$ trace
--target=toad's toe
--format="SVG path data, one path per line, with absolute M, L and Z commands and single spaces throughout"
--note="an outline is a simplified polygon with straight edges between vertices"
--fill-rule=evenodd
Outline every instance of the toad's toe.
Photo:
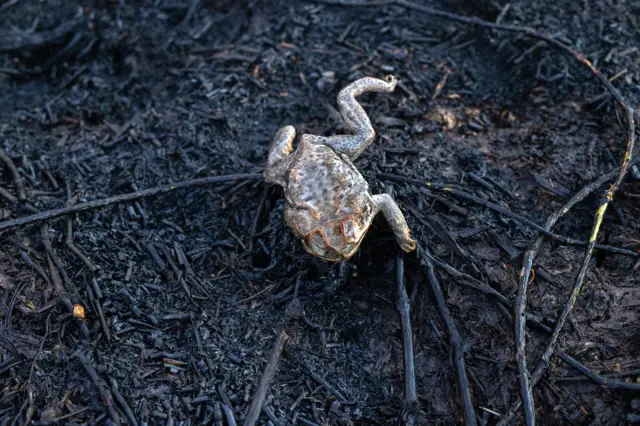
M 416 241 L 410 238 L 406 239 L 401 240 L 403 241 L 399 241 L 399 244 L 402 250 L 408 253 L 414 251 L 416 248 Z

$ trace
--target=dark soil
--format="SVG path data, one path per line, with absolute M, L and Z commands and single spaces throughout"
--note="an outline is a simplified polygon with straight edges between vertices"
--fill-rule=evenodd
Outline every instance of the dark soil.
M 0 213 L 3 220 L 86 201 L 205 176 L 261 172 L 270 140 L 280 125 L 293 124 L 300 133 L 329 134 L 342 131 L 335 101 L 338 90 L 359 77 L 394 74 L 402 83 L 392 95 L 366 94 L 361 97 L 379 137 L 356 163 L 376 194 L 392 188 L 419 243 L 456 268 L 481 279 L 512 300 L 516 291 L 522 252 L 531 246 L 538 232 L 505 216 L 444 193 L 436 200 L 421 187 L 382 179 L 376 174 L 387 173 L 452 185 L 497 203 L 540 224 L 582 187 L 621 164 L 626 138 L 613 102 L 585 66 L 523 35 L 480 29 L 393 6 L 361 8 L 292 1 L 69 1 L 1 0 L 0 13 L 0 144 L 16 165 L 27 191 L 22 201 L 11 170 L 0 163 Z M 402 331 L 396 303 L 395 265 L 399 250 L 384 219 L 377 220 L 357 255 L 343 267 L 309 257 L 282 222 L 283 191 L 253 180 L 186 189 L 132 203 L 120 204 L 5 232 L 0 247 L 0 424 L 129 424 L 126 405 L 140 424 L 227 424 L 221 409 L 228 405 L 241 424 L 280 330 L 289 336 L 264 405 L 283 424 L 397 424 L 405 409 Z M 432 7 L 493 22 L 497 19 L 546 31 L 582 53 L 609 77 L 634 109 L 640 105 L 640 5 L 632 1 L 440 1 L 429 2 Z M 558 348 L 597 373 L 632 383 L 640 379 L 640 270 L 637 258 L 597 250 L 571 317 L 560 338 Z M 520 398 L 511 311 L 489 296 L 458 284 L 443 270 L 435 268 L 447 301 L 466 346 L 467 373 L 477 418 L 493 425 Z M 448 333 L 428 283 L 425 265 L 413 254 L 404 256 L 407 290 L 410 298 L 418 394 L 423 424 L 460 424 L 463 412 Z M 534 389 L 538 424 L 628 425 L 640 419 L 640 393 L 603 389 L 554 356 L 547 374 Z M 547 241 L 538 258 L 538 271 L 528 293 L 528 311 L 552 326 L 570 293 L 585 249 Z M 640 182 L 632 170 L 605 216 L 599 242 L 639 252 L 640 242 Z M 554 232 L 586 241 L 603 187 L 561 219 Z M 534 368 L 550 336 L 532 327 L 527 336 L 529 367 Z M 440 224 L 480 268 L 480 274 L 429 227 L 425 217 Z M 84 305 L 85 321 L 72 317 L 71 304 Z M 77 252 L 66 243 L 69 225 Z

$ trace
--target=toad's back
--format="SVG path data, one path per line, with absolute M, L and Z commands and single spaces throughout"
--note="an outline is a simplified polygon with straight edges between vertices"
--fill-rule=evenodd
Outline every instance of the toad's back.
M 295 158 L 287 176 L 287 190 L 285 191 L 289 204 L 295 208 L 308 209 L 314 220 L 329 220 L 341 217 L 352 213 L 354 199 L 364 192 L 368 193 L 368 184 L 350 161 L 339 156 L 329 147 L 325 145 L 311 143 L 303 137 L 295 154 Z

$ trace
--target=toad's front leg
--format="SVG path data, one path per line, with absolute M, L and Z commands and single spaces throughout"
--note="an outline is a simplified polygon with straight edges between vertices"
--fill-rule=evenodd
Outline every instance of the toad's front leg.
M 388 194 L 373 195 L 373 200 L 375 204 L 375 212 L 382 212 L 382 213 L 392 229 L 395 235 L 397 241 L 403 251 L 408 252 L 415 250 L 416 246 L 416 242 L 412 239 L 409 227 L 401 211 L 392 197 Z
M 272 140 L 269 150 L 266 167 L 264 174 L 266 182 L 273 183 L 283 186 L 285 185 L 284 176 L 290 166 L 291 160 L 291 153 L 293 149 L 293 142 L 296 134 L 294 126 L 289 125 L 280 128 Z

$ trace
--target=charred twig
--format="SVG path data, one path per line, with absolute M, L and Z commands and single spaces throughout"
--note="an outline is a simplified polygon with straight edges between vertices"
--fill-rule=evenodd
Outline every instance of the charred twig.
M 236 426 L 237 424 L 232 410 L 231 407 L 226 404 L 222 403 L 224 404 L 221 404 L 222 411 L 223 411 L 226 418 L 229 426 Z
M 108 342 L 111 340 L 111 335 L 105 318 L 100 299 L 102 296 L 99 288 L 97 282 L 94 277 L 92 280 L 92 284 L 91 288 L 87 282 L 86 289 L 89 299 L 95 311 L 97 312 L 102 329 Z
M 554 376 L 549 378 L 549 380 L 555 383 L 566 382 L 571 382 L 590 381 L 589 377 L 582 375 L 578 376 Z M 597 374 L 603 378 L 612 378 L 614 379 L 624 377 L 634 377 L 640 375 L 640 369 L 631 370 L 623 371 L 615 373 L 603 374 Z M 562 352 L 558 353 L 562 355 Z
M 12 6 L 16 5 L 17 4 L 19 0 L 8 0 L 8 1 L 1 5 L 0 7 L 0 11 L 2 11 L 6 10 Z
M 229 407 L 231 413 L 233 413 L 234 409 L 233 405 L 231 401 L 223 388 L 221 383 L 219 383 L 216 387 L 222 399 L 223 403 Z
M 50 257 L 53 263 L 59 272 L 66 287 L 64 288 L 68 289 L 72 286 L 72 282 L 66 272 L 63 264 L 59 257 L 54 251 L 51 245 L 50 241 L 47 241 L 48 246 L 49 247 L 45 246 L 47 253 L 48 257 Z M 57 272 L 52 271 L 52 275 L 54 275 L 54 272 L 57 274 Z
M 70 313 L 73 313 L 74 306 L 70 299 L 67 296 L 67 291 L 62 284 L 57 267 L 64 274 L 66 282 L 69 283 L 69 279 L 63 269 L 61 263 L 57 258 L 53 250 L 49 234 L 49 226 L 45 224 L 41 230 L 42 241 L 45 251 L 47 262 L 51 276 L 51 281 L 54 288 L 54 292 L 60 299 Z M 86 340 L 89 339 L 89 331 L 87 326 L 83 319 L 77 319 L 77 322 Z
M 256 293 L 241 300 L 233 303 L 234 306 L 237 306 L 254 299 L 259 296 L 263 294 L 272 290 L 276 285 L 277 284 L 273 283 L 265 287 Z
M 0 197 L 2 197 L 11 204 L 14 205 L 18 204 L 18 200 L 15 196 L 5 189 L 1 187 L 0 188 Z
M 463 199 L 469 200 L 503 214 L 511 218 L 531 227 L 540 232 L 562 243 L 574 245 L 585 246 L 589 245 L 590 241 L 579 240 L 559 235 L 545 229 L 536 223 L 522 216 L 496 204 L 481 198 L 444 184 L 438 184 L 394 174 L 381 173 L 376 176 L 394 181 L 418 185 L 426 185 L 430 189 L 436 189 Z M 638 253 L 630 250 L 605 245 L 595 244 L 595 248 L 605 250 L 614 253 L 621 254 L 633 257 L 639 257 Z M 0 230 L 2 229 L 0 222 Z
M 26 193 L 24 185 L 24 181 L 22 177 L 18 171 L 14 163 L 10 157 L 4 149 L 0 148 L 0 161 L 2 161 L 11 172 L 13 176 L 15 185 L 19 200 L 24 202 L 26 199 Z M 0 50 L 1 53 L 1 47 Z
M 131 243 L 138 252 L 142 254 L 143 250 L 139 243 L 135 240 L 132 236 L 125 232 L 120 230 L 115 230 L 118 234 Z
M 73 237 L 73 227 L 71 218 L 67 218 L 66 225 L 67 230 L 66 234 L 65 243 L 70 250 L 84 263 L 91 272 L 95 272 L 98 268 L 93 264 L 87 256 L 78 249 L 74 242 Z
M 91 286 L 91 290 L 95 296 L 95 297 L 99 299 L 103 297 L 102 296 L 101 290 L 96 278 L 94 277 L 90 280 Z M 87 283 L 87 288 L 89 288 L 88 284 Z
M 163 244 L 161 247 L 163 253 L 171 269 L 174 273 L 175 277 L 173 277 L 174 281 L 179 283 L 181 285 L 189 299 L 192 300 L 192 292 L 183 276 L 183 274 L 175 264 L 173 260 L 170 252 L 167 246 Z M 162 272 L 171 277 L 170 271 L 167 269 Z M 147 246 L 151 247 L 151 243 Z
M 48 285 L 52 285 L 52 283 L 48 276 L 39 264 L 35 263 L 26 252 L 22 251 L 21 250 L 20 254 L 24 262 L 29 266 L 33 268 Z
M 213 417 L 214 421 L 213 425 L 216 426 L 221 426 L 223 425 L 222 418 L 222 410 L 220 406 L 220 402 L 216 401 L 214 404 L 213 409 Z
M 57 423 L 83 413 L 88 410 L 92 408 L 90 407 L 85 407 L 80 409 L 51 419 L 52 422 Z
M 190 5 L 183 19 L 180 23 L 179 26 L 187 25 L 193 16 L 199 6 L 200 0 L 192 0 Z
M 560 352 L 557 356 L 577 370 L 590 380 L 599 385 L 611 390 L 640 391 L 640 384 L 634 383 L 628 383 L 612 378 L 614 379 L 607 378 L 593 372 L 585 366 L 567 354 Z
M 312 371 L 310 367 L 302 361 L 298 361 L 304 368 L 311 378 L 319 384 L 325 387 L 328 392 L 338 398 L 339 402 L 345 402 L 346 398 L 331 384 L 326 380 L 316 373 Z
M 450 343 L 453 348 L 457 377 L 458 385 L 460 389 L 461 397 L 464 408 L 464 417 L 466 425 L 477 425 L 475 412 L 471 398 L 470 389 L 466 373 L 466 368 L 464 356 L 465 352 L 463 341 L 461 336 L 458 331 L 450 311 L 446 303 L 438 280 L 435 274 L 433 263 L 427 259 L 425 261 L 427 269 L 427 277 L 437 302 L 440 311 L 442 315 L 448 332 L 450 337 Z M 422 251 L 422 247 L 418 246 L 418 250 Z
M 452 71 L 450 69 L 446 68 L 443 76 L 438 84 L 437 84 L 431 99 L 433 100 L 437 98 L 446 84 L 449 75 Z
M 52 259 L 53 255 L 53 251 L 49 234 L 49 227 L 45 223 L 41 229 L 42 242 L 44 247 L 47 261 L 55 294 L 60 295 L 66 293 L 66 289 L 63 286 L 60 277 Z
M 68 217 L 66 223 L 66 236 L 65 243 L 70 250 L 84 263 L 91 272 L 95 272 L 97 268 L 88 258 L 88 257 L 78 249 L 74 242 L 73 235 L 73 227 L 72 218 Z M 71 190 L 69 185 L 67 181 L 66 187 L 67 195 L 67 205 L 69 206 L 73 204 L 71 194 Z
M 27 50 L 39 48 L 56 42 L 74 30 L 82 21 L 82 20 L 76 18 L 62 24 L 53 30 L 40 32 L 41 33 L 25 33 L 4 38 L 0 44 L 0 53 L 5 53 L 10 52 Z
M 260 180 L 264 177 L 260 174 L 237 174 L 231 175 L 215 176 L 184 181 L 173 184 L 169 184 L 125 194 L 77 204 L 57 209 L 53 209 L 32 215 L 12 220 L 0 222 L 0 231 L 40 222 L 58 217 L 120 203 L 132 201 L 157 195 L 170 192 L 179 189 L 216 183 L 240 180 Z
M 418 408 L 419 403 L 417 394 L 416 385 L 414 357 L 413 338 L 410 315 L 410 304 L 405 285 L 404 262 L 402 257 L 398 256 L 396 260 L 396 280 L 398 299 L 398 310 L 400 314 L 403 336 L 405 382 L 404 409 L 407 416 L 406 421 L 408 425 L 416 424 L 413 412 Z
M 471 267 L 475 273 L 480 273 L 479 269 L 473 261 L 471 257 L 460 245 L 447 229 L 438 222 L 435 218 L 424 215 L 418 208 L 418 207 L 410 203 L 405 203 L 405 207 L 421 222 L 425 225 L 446 244 L 451 248 L 453 252 L 461 257 L 463 261 Z
M 283 330 L 282 330 L 275 343 L 266 366 L 252 400 L 244 422 L 244 426 L 251 426 L 256 424 L 259 418 L 265 398 L 266 398 L 269 386 L 275 374 L 282 351 L 288 339 L 287 333 Z
M 264 405 L 262 410 L 263 412 L 271 422 L 275 426 L 284 426 L 283 422 L 277 417 L 276 416 L 268 406 Z
M 12 315 L 13 309 L 18 298 L 20 294 L 25 288 L 27 285 L 26 281 L 20 285 L 11 298 L 6 311 L 7 313 L 5 319 L 5 327 L 10 330 L 12 327 Z
M 205 360 L 209 369 L 209 373 L 212 374 L 215 372 L 215 365 L 210 357 L 204 349 L 201 337 L 196 324 L 195 315 L 190 311 L 189 317 L 196 343 L 200 354 L 205 357 Z M 221 387 L 218 387 L 219 392 L 223 398 L 226 398 L 226 394 L 224 393 Z M 226 400 L 224 402 L 228 404 L 230 408 L 232 406 L 230 401 Z
M 76 357 L 80 362 L 98 390 L 108 412 L 111 420 L 117 426 L 121 425 L 119 416 L 114 403 L 112 395 L 108 388 L 103 384 L 101 379 L 93 366 L 89 362 L 82 352 L 77 352 Z
M 45 333 L 42 339 L 39 347 L 35 355 L 31 365 L 30 370 L 29 377 L 27 381 L 31 387 L 31 384 L 36 363 L 43 349 L 46 340 L 49 335 L 50 331 L 50 320 L 52 313 L 49 313 L 45 321 Z
M 431 254 L 427 248 L 423 246 L 418 255 L 426 261 L 424 262 L 431 262 L 436 265 L 445 270 L 447 273 L 455 278 L 455 283 L 461 284 L 479 291 L 485 294 L 492 296 L 505 305 L 509 307 L 513 306 L 512 302 L 507 297 L 503 295 L 486 283 L 477 279 L 470 275 L 457 270 L 457 269 Z M 536 323 L 536 320 L 527 313 L 527 320 Z M 552 330 L 545 326 L 549 332 Z
M 523 266 L 520 276 L 520 280 L 517 291 L 516 300 L 514 304 L 514 312 L 516 356 L 519 372 L 520 388 L 520 392 L 524 408 L 523 412 L 526 425 L 535 425 L 535 419 L 534 404 L 532 387 L 529 380 L 529 373 L 526 360 L 526 339 L 525 332 L 526 296 L 530 273 L 533 266 L 533 261 L 537 252 L 536 248 L 526 251 L 523 261 Z M 542 242 L 542 235 L 535 242 Z M 550 225 L 548 220 L 547 225 Z M 552 225 L 548 227 L 550 229 Z
M 111 392 L 115 397 L 116 400 L 120 406 L 126 417 L 131 426 L 138 426 L 138 423 L 132 410 L 124 397 L 120 392 L 117 385 L 115 379 L 111 378 L 111 384 L 110 388 Z
M 56 88 L 56 90 L 61 90 L 65 89 L 73 83 L 81 74 L 90 69 L 90 67 L 89 66 L 85 64 L 78 69 L 69 77 L 64 81 L 59 84 Z M 53 104 L 50 102 L 57 100 L 56 98 L 55 99 L 49 102 L 48 101 L 46 105 L 50 107 Z
M 470 172 L 466 173 L 467 178 L 468 177 L 473 181 L 479 185 L 492 192 L 496 191 L 497 187 L 487 181 L 478 175 L 472 172 Z M 507 191 L 507 194 L 511 195 L 512 194 Z

